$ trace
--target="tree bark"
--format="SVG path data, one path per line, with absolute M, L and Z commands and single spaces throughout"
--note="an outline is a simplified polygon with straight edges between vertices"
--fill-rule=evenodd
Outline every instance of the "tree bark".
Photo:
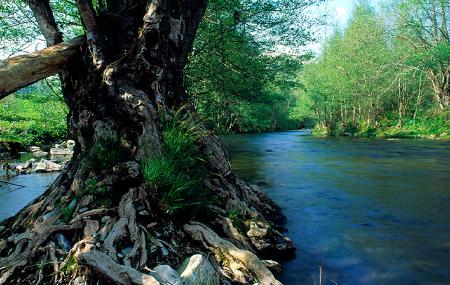
M 196 113 L 188 99 L 184 87 L 183 71 L 200 21 L 207 4 L 207 0 L 163 0 L 124 2 L 111 0 L 103 14 L 88 16 L 95 18 L 95 33 L 101 39 L 102 61 L 100 65 L 94 46 L 100 41 L 89 42 L 76 48 L 78 54 L 54 66 L 51 70 L 55 74 L 65 62 L 63 94 L 69 108 L 68 128 L 70 135 L 77 142 L 73 159 L 46 192 L 13 217 L 2 222 L 3 230 L 0 234 L 0 284 L 36 284 L 39 280 L 46 284 L 68 284 L 78 278 L 83 278 L 90 284 L 107 280 L 129 284 L 139 284 L 145 276 L 153 285 L 158 283 L 141 271 L 163 262 L 176 266 L 194 250 L 214 254 L 223 274 L 222 279 L 237 283 L 248 282 L 266 284 L 280 284 L 258 260 L 258 256 L 266 258 L 292 256 L 295 249 L 290 241 L 278 231 L 278 226 L 284 219 L 279 209 L 258 187 L 248 185 L 232 172 L 224 147 L 217 136 L 210 134 L 200 139 L 198 145 L 206 160 L 206 177 L 201 186 L 216 199 L 200 213 L 190 216 L 202 224 L 202 228 L 185 227 L 186 218 L 169 216 L 160 209 L 157 199 L 157 189 L 148 186 L 143 179 L 140 167 L 146 159 L 161 156 L 164 125 L 161 121 L 162 114 L 169 120 L 174 117 L 174 111 L 183 107 L 187 116 L 196 117 Z M 192 237 L 211 231 L 217 232 L 214 240 L 226 239 L 242 249 L 239 254 L 232 255 L 233 263 L 250 267 L 239 272 L 220 257 L 220 250 Z M 121 152 L 109 166 L 93 167 L 91 162 L 96 146 L 107 141 L 109 153 Z M 248 244 L 244 246 L 232 230 L 224 230 L 222 220 L 232 211 L 238 212 Z M 85 182 L 96 180 L 108 197 L 106 205 L 102 205 Z M 5 94 L 24 85 L 3 88 L 7 83 L 4 78 L 0 83 Z M 24 70 L 31 74 L 29 82 L 44 78 L 29 71 L 34 66 Z M 81 12 L 87 34 L 92 28 Z M 47 60 L 40 53 L 34 60 L 41 63 Z M 56 252 L 56 258 L 52 258 L 50 252 Z M 247 264 L 249 255 L 254 262 Z M 15 73 L 25 71 L 17 67 Z M 162 250 L 154 252 L 155 247 Z M 59 45 L 49 48 L 58 49 Z

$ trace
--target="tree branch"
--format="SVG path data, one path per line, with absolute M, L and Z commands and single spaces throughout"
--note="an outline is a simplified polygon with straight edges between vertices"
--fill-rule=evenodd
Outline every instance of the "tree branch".
M 66 63 L 78 52 L 81 44 L 84 40 L 81 36 L 69 42 L 63 43 L 46 48 L 40 51 L 20 56 L 10 58 L 4 61 L 0 61 L 0 100 L 12 93 L 35 82 L 48 77 L 61 71 Z

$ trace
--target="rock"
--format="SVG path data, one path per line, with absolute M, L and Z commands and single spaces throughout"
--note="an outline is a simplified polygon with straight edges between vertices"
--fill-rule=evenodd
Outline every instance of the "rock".
M 43 151 L 39 150 L 39 151 L 32 152 L 32 155 L 36 157 L 40 157 L 47 156 L 48 154 L 48 152 Z
M 60 171 L 62 168 L 62 166 L 56 163 L 49 161 L 50 160 L 41 159 L 41 160 L 38 164 L 35 170 L 37 172 L 47 172 Z
M 220 278 L 218 273 L 213 266 L 206 256 L 200 254 L 196 254 L 186 259 L 179 268 L 178 271 L 180 274 L 180 278 L 184 285 L 194 285 L 198 284 L 207 285 L 216 285 L 220 284 Z
M 165 246 L 161 244 L 160 246 L 161 252 L 161 253 L 163 256 L 167 256 L 169 255 L 169 251 L 168 250 Z
M 111 218 L 110 216 L 104 216 L 101 218 L 101 222 L 103 223 L 107 223 Z
M 29 149 L 30 151 L 34 153 L 34 152 L 41 151 L 41 148 L 37 146 L 30 146 Z
M 265 237 L 268 235 L 269 231 L 269 225 L 264 224 L 262 223 L 258 223 L 253 221 L 249 221 L 248 224 L 249 231 L 247 232 L 247 236 L 252 238 L 252 237 L 256 238 L 260 238 Z
M 31 159 L 26 162 L 22 164 L 20 164 L 15 167 L 15 171 L 21 174 L 28 173 L 32 170 L 32 166 L 35 161 L 34 159 Z
M 140 171 L 140 166 L 137 162 L 133 161 L 129 161 L 127 162 L 119 163 L 113 167 L 113 171 L 117 174 L 121 176 L 128 176 L 132 178 L 136 178 L 139 175 Z
M 0 233 L 6 228 L 4 226 L 0 226 Z
M 78 277 L 73 281 L 73 285 L 87 285 L 87 283 L 85 279 L 83 278 L 85 277 Z
M 70 243 L 65 237 L 62 233 L 58 233 L 56 234 L 57 244 L 65 251 L 70 251 L 71 247 L 72 247 Z
M 158 266 L 154 268 L 155 276 L 152 276 L 163 285 L 183 285 L 183 284 L 177 271 L 176 271 L 171 267 L 167 265 L 158 265 Z
M 94 195 L 86 195 L 82 197 L 78 205 L 79 205 L 80 209 L 81 208 L 88 206 L 91 202 L 92 203 L 94 199 L 93 196 Z
M 278 231 L 272 228 L 267 222 L 250 220 L 245 222 L 246 226 L 248 230 L 247 235 L 251 244 L 256 249 L 260 256 L 265 257 L 277 258 L 282 259 L 289 259 L 295 256 L 296 249 L 292 242 L 289 238 L 285 237 Z
M 72 210 L 75 209 L 75 208 L 77 204 L 77 199 L 73 199 L 69 205 L 68 204 L 68 208 Z
M 76 143 L 74 140 L 67 140 L 65 143 L 66 147 L 70 149 L 73 149 Z
M 74 152 L 73 151 L 72 149 L 66 148 L 51 148 L 50 151 L 50 155 L 55 156 L 72 156 Z
M 143 216 L 148 216 L 151 214 L 146 210 L 142 210 L 144 211 L 140 211 L 138 214 L 138 215 Z
M 79 213 L 83 213 L 89 210 L 88 209 L 87 207 L 82 207 L 84 208 L 80 208 L 78 211 Z
M 133 247 L 126 247 L 128 248 L 124 248 L 121 253 L 126 256 L 127 255 L 131 252 L 132 248 Z
M 262 260 L 262 263 L 276 276 L 280 276 L 282 272 L 282 267 L 278 262 L 270 260 Z

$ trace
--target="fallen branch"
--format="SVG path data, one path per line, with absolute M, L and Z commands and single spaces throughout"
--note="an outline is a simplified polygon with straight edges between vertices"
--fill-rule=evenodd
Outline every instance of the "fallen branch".
M 8 95 L 20 89 L 40 80 L 48 77 L 61 71 L 65 64 L 75 55 L 84 39 L 85 38 L 79 37 L 71 41 L 52 46 L 36 52 L 24 55 L 13 57 L 0 62 L 0 99 L 2 99 Z

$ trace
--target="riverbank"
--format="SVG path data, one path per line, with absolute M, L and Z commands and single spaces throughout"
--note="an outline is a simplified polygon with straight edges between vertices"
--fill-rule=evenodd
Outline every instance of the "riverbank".
M 389 119 L 387 118 L 378 123 L 371 125 L 364 122 L 356 123 L 344 123 L 340 122 L 334 125 L 316 124 L 312 131 L 312 134 L 318 136 L 341 136 L 356 137 L 379 138 L 410 138 L 429 139 L 450 140 L 450 112 L 448 111 L 443 113 L 434 114 L 420 118 L 415 119 L 404 119 L 400 125 L 398 120 Z
M 63 140 L 67 134 L 66 118 L 67 114 L 67 108 L 63 101 L 55 96 L 35 92 L 17 95 L 12 95 L 2 100 L 0 106 L 0 152 L 16 153 L 20 151 L 26 151 L 30 145 L 36 145 L 40 146 L 49 145 Z

